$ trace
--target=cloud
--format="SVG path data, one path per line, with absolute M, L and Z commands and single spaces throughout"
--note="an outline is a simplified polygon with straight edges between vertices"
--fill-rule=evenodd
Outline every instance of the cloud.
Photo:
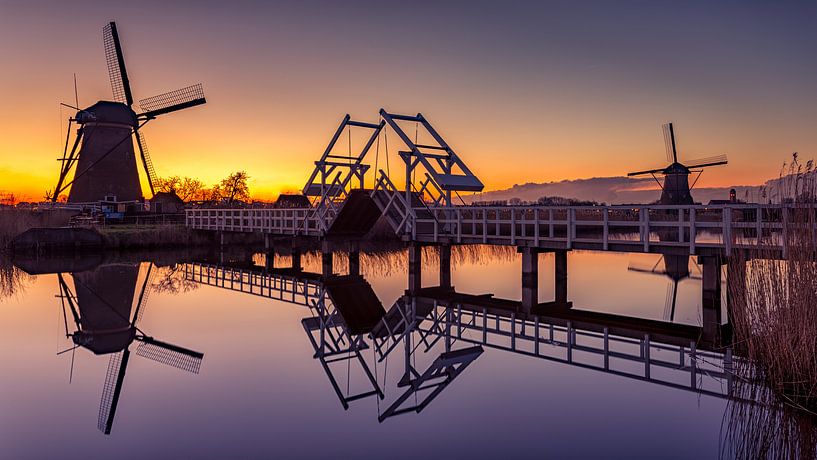
M 518 198 L 525 201 L 534 201 L 543 196 L 556 196 L 575 199 L 602 202 L 610 204 L 648 203 L 657 200 L 660 196 L 661 190 L 657 183 L 651 178 L 632 178 L 619 176 L 582 179 L 566 180 L 555 182 L 518 184 L 508 189 L 486 192 L 468 197 L 468 201 L 483 201 L 506 200 L 513 198 Z M 748 196 L 752 202 L 756 199 L 758 187 L 754 186 L 735 186 L 726 187 L 694 188 L 692 192 L 694 198 L 697 202 L 706 203 L 714 199 L 727 199 L 731 188 L 735 188 L 739 199 L 744 199 Z

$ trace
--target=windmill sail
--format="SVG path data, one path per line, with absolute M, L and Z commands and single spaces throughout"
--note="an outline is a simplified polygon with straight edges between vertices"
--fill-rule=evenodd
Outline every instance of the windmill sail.
M 117 101 L 132 106 L 133 100 L 121 46 L 115 22 L 110 22 L 103 30 L 103 39 L 108 70 L 114 98 Z
M 164 342 L 159 341 L 149 337 L 139 337 L 136 339 L 142 341 L 136 351 L 136 355 L 195 374 L 199 373 L 200 368 L 203 357 L 202 353 Z
M 149 118 L 168 113 L 199 105 L 206 103 L 202 86 L 200 83 L 173 91 L 141 100 L 139 104 L 143 112 L 139 117 Z
M 137 145 L 139 149 L 142 161 L 147 177 L 147 179 L 152 195 L 155 195 L 155 190 L 157 187 L 157 178 L 153 164 L 150 156 L 145 137 L 142 131 L 136 129 L 134 130 L 136 137 Z
M 123 352 L 113 354 L 110 358 L 100 404 L 98 419 L 98 426 L 99 430 L 106 434 L 110 434 L 112 427 L 118 402 L 123 384 L 129 356 L 129 352 L 126 348 Z
M 696 159 L 698 160 L 692 160 L 686 163 L 687 168 L 700 168 L 712 166 L 723 165 L 728 164 L 727 155 L 718 155 L 718 156 Z

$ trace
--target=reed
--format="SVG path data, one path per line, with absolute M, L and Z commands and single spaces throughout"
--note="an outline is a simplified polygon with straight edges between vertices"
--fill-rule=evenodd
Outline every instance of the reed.
M 815 216 L 815 192 L 817 188 L 817 177 L 810 161 L 804 168 L 795 158 L 767 193 L 782 202 L 792 204 L 781 219 L 783 227 L 782 231 L 758 236 L 760 243 L 755 250 L 734 252 L 731 256 L 728 283 L 731 319 L 736 345 L 754 366 L 751 375 L 743 376 L 761 382 L 786 406 L 809 413 L 817 413 L 817 220 Z M 770 250 L 763 249 L 763 243 L 771 239 L 781 242 L 785 248 L 784 257 L 775 261 Z
M 70 211 L 56 210 L 36 211 L 21 209 L 8 208 L 4 209 L 0 209 L 0 250 L 7 248 L 10 242 L 18 235 L 31 228 L 42 227 L 58 227 L 68 225 L 68 221 L 75 212 Z
M 721 436 L 720 458 L 734 459 L 797 459 L 817 457 L 817 426 L 814 415 L 808 412 L 794 408 L 782 402 L 777 394 L 765 385 L 758 385 L 749 379 L 738 379 L 734 387 L 731 398 L 728 404 Z M 751 363 L 745 362 L 738 364 L 736 371 L 739 375 L 747 376 L 754 372 Z
M 0 302 L 8 298 L 12 298 L 24 292 L 26 287 L 32 282 L 33 276 L 29 275 L 23 271 L 14 266 L 10 259 L 0 254 Z

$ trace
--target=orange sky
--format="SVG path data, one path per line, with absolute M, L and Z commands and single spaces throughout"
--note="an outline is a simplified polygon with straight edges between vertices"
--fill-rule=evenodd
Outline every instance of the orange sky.
M 755 184 L 774 176 L 793 150 L 810 159 L 817 151 L 817 67 L 815 56 L 817 7 L 811 4 L 779 6 L 750 2 L 738 10 L 699 5 L 610 8 L 605 2 L 577 9 L 561 2 L 546 9 L 519 5 L 515 8 L 492 5 L 374 8 L 317 3 L 268 6 L 203 2 L 194 8 L 150 2 L 120 7 L 104 3 L 1 2 L 0 7 L 0 102 L 0 189 L 36 200 L 55 184 L 69 110 L 60 110 L 58 101 L 73 103 L 72 73 L 78 74 L 80 106 L 111 97 L 101 40 L 101 27 L 112 18 L 117 20 L 136 100 L 202 81 L 209 104 L 150 121 L 145 132 L 158 175 L 190 175 L 211 184 L 235 169 L 249 171 L 253 195 L 267 199 L 283 190 L 300 189 L 345 112 L 362 121 L 376 121 L 378 108 L 405 113 L 422 112 L 491 190 L 519 183 L 620 175 L 632 170 L 663 165 L 664 153 L 660 124 L 675 121 L 682 159 L 728 153 L 730 165 L 706 172 L 699 186 Z M 396 139 L 391 136 L 392 166 L 396 164 Z

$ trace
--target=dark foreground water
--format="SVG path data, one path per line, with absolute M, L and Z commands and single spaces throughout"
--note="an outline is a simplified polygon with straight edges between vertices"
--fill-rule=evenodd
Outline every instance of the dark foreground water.
M 397 317 L 400 309 L 428 312 L 416 329 L 393 327 L 393 335 L 345 337 L 343 316 L 330 305 L 303 306 L 321 295 L 322 281 L 318 276 L 263 277 L 264 256 L 228 256 L 225 263 L 203 257 L 133 256 L 65 263 L 27 261 L 21 265 L 36 276 L 6 268 L 0 308 L 0 457 L 5 458 L 376 458 L 716 458 L 721 453 L 726 402 L 724 381 L 705 372 L 706 362 L 717 361 L 724 350 L 713 349 L 691 374 L 688 340 L 664 347 L 654 338 L 646 347 L 641 339 L 608 337 L 606 370 L 603 332 L 567 325 L 501 316 L 498 331 L 495 317 L 476 309 L 464 312 L 453 303 L 425 301 L 403 297 L 408 282 L 405 251 L 361 255 L 361 272 L 386 310 Z M 574 252 L 569 254 L 569 296 L 574 308 L 697 327 L 702 325 L 700 280 L 693 260 L 675 289 L 659 256 Z M 457 292 L 520 300 L 520 261 L 514 249 L 493 251 L 477 247 L 454 251 L 453 284 Z M 553 255 L 540 256 L 540 301 L 553 299 Z M 436 260 L 427 254 L 423 286 L 438 284 Z M 321 272 L 319 254 L 304 254 L 304 272 Z M 318 290 L 310 296 L 289 297 L 293 285 Z M 336 271 L 345 273 L 345 254 L 335 254 Z M 223 267 L 239 267 L 256 277 L 223 271 Z M 137 329 L 111 332 L 134 320 Z M 676 364 L 643 364 L 645 347 L 650 360 Z M 277 257 L 274 266 L 288 266 L 287 255 Z M 621 328 L 639 334 L 637 324 Z

